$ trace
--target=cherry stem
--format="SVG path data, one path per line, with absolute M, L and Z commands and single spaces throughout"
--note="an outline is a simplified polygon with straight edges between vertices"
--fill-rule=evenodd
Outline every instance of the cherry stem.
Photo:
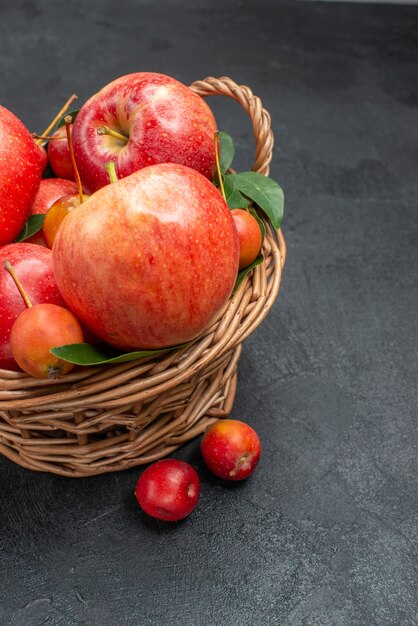
M 44 141 L 43 137 L 48 136 L 50 132 L 61 118 L 67 111 L 70 106 L 74 100 L 76 100 L 78 96 L 74 93 L 67 101 L 64 105 L 50 124 L 41 135 L 37 138 L 36 143 L 40 145 Z
M 248 453 L 245 453 L 241 455 L 241 456 L 237 461 L 234 467 L 229 473 L 230 477 L 235 477 L 238 473 L 241 468 L 245 463 L 246 462 L 248 457 Z
M 226 203 L 226 197 L 224 188 L 223 183 L 223 179 L 220 167 L 219 150 L 219 131 L 215 131 L 214 136 L 215 158 L 216 162 L 216 166 L 218 178 L 222 195 Z
M 9 272 L 13 279 L 24 301 L 28 308 L 32 308 L 32 304 L 23 287 L 10 261 L 11 260 L 6 259 L 4 263 L 4 268 Z
M 106 126 L 101 126 L 97 128 L 97 134 L 102 135 L 108 135 L 120 140 L 121 141 L 125 143 L 129 142 L 129 138 L 122 134 L 117 132 Z
M 104 164 L 104 166 L 107 172 L 109 179 L 109 183 L 114 183 L 118 181 L 118 177 L 117 177 L 115 165 L 114 161 L 110 161 Z
M 80 204 L 84 202 L 83 191 L 81 181 L 79 173 L 74 154 L 72 139 L 71 134 L 71 129 L 72 119 L 71 115 L 67 115 L 64 119 L 68 145 L 70 154 L 71 162 L 73 167 L 74 173 L 79 195 Z
M 62 137 L 58 136 L 50 135 L 39 135 L 35 133 L 32 133 L 32 137 L 37 140 L 46 141 L 62 140 Z

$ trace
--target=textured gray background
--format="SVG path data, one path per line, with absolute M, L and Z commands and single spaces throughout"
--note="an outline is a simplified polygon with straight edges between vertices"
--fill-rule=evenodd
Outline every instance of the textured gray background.
M 204 471 L 196 441 L 174 455 L 194 463 L 202 477 L 201 504 L 187 521 L 171 526 L 148 519 L 139 510 L 132 495 L 140 470 L 76 481 L 29 472 L 0 459 L 0 625 L 119 626 L 268 626 L 411 626 L 418 623 L 415 600 L 416 460 L 417 375 L 418 11 L 415 7 L 255 1 L 107 1 L 0 2 L 0 102 L 18 114 L 32 130 L 41 131 L 72 91 L 78 93 L 81 102 L 113 78 L 132 71 L 153 70 L 168 73 L 187 83 L 207 75 L 227 75 L 252 87 L 272 114 L 276 145 L 271 175 L 283 184 L 286 194 L 285 234 L 288 245 L 288 261 L 279 298 L 265 322 L 245 344 L 233 416 L 252 423 L 263 441 L 263 459 L 255 475 L 242 485 L 226 486 Z M 235 136 L 239 170 L 251 166 L 252 139 L 250 125 L 234 103 L 212 100 L 220 127 Z

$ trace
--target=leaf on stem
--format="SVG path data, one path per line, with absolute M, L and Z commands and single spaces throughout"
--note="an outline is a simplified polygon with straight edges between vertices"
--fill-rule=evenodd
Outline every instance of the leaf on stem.
M 106 364 L 114 364 L 132 361 L 142 358 L 156 356 L 177 349 L 179 346 L 156 350 L 133 351 L 124 353 L 107 345 L 99 344 L 77 343 L 79 344 L 69 344 L 53 348 L 49 351 L 57 357 L 68 362 L 83 366 L 88 366 Z
M 283 191 L 279 184 L 270 178 L 253 171 L 249 171 L 236 174 L 226 174 L 225 179 L 230 179 L 234 185 L 234 188 L 255 202 L 265 213 L 275 229 L 279 228 L 283 217 L 284 205 L 284 196 Z
M 23 227 L 21 231 L 15 240 L 16 243 L 21 242 L 29 238 L 38 232 L 42 229 L 45 216 L 44 214 L 35 214 L 29 216 Z

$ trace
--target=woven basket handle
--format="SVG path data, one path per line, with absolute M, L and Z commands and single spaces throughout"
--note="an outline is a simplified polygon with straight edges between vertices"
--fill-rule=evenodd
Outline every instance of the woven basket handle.
M 256 147 L 255 159 L 252 168 L 255 171 L 268 176 L 274 142 L 274 138 L 271 128 L 271 119 L 269 114 L 263 107 L 260 99 L 254 95 L 250 88 L 244 85 L 239 85 L 231 79 L 227 77 L 216 78 L 208 77 L 203 80 L 193 82 L 190 88 L 196 93 L 203 97 L 214 95 L 222 95 L 230 97 L 240 103 L 243 108 L 248 114 L 252 122 Z

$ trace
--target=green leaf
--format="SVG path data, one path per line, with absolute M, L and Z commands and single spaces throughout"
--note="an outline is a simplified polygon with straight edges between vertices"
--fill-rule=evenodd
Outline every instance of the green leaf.
M 262 243 L 264 240 L 266 232 L 266 228 L 264 223 L 258 214 L 254 209 L 250 208 L 249 211 L 251 214 L 256 220 L 260 228 L 262 236 Z
M 232 162 L 234 157 L 235 151 L 233 140 L 231 136 L 223 131 L 219 131 L 220 149 L 220 168 L 222 173 L 225 173 L 230 166 Z
M 15 242 L 21 242 L 29 238 L 33 235 L 40 231 L 42 228 L 45 216 L 44 214 L 35 214 L 30 216 L 24 225 L 21 231 L 15 240 Z
M 234 288 L 233 292 L 234 294 L 243 280 L 252 269 L 263 262 L 264 258 L 263 254 L 261 252 L 256 259 L 250 265 L 245 268 L 242 269 L 238 274 Z
M 229 174 L 226 174 L 224 178 L 224 189 L 227 203 L 230 209 L 237 208 L 246 208 L 249 204 L 249 200 L 242 195 L 235 185 Z
M 279 184 L 274 181 L 270 178 L 253 171 L 249 171 L 236 174 L 229 175 L 237 189 L 252 200 L 262 209 L 269 219 L 275 229 L 279 228 L 283 217 L 284 203 L 284 196 L 283 191 Z
M 99 344 L 75 343 L 53 348 L 49 351 L 54 355 L 63 360 L 72 363 L 83 366 L 90 366 L 110 363 L 112 364 L 128 362 L 151 356 L 156 356 L 174 350 L 180 346 L 156 350 L 135 351 L 123 353 L 107 345 Z
M 55 129 L 53 130 L 56 130 L 61 127 L 65 125 L 65 117 L 69 115 L 71 115 L 72 121 L 73 123 L 78 114 L 80 109 L 77 109 L 70 112 L 66 112 L 57 123 Z

